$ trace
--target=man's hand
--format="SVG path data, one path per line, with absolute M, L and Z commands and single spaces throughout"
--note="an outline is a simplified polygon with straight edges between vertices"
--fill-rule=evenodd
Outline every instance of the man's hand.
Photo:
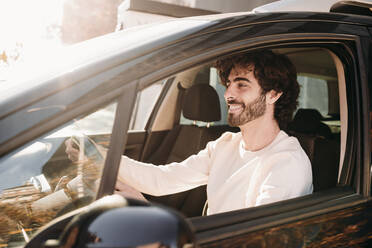
M 65 143 L 66 148 L 65 151 L 68 156 L 68 157 L 71 161 L 75 162 L 79 161 L 79 158 L 80 152 L 77 146 L 76 146 L 71 138 L 70 138 L 66 140 Z
M 147 199 L 143 196 L 141 192 L 121 181 L 117 180 L 115 191 L 115 194 L 117 194 L 121 195 L 125 197 L 132 198 L 144 201 L 147 201 Z

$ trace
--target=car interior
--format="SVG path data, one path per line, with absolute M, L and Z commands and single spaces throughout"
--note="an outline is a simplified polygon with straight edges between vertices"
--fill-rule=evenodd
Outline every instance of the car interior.
M 153 110 L 146 124 L 147 135 L 140 155 L 131 149 L 125 151 L 124 153 L 133 158 L 158 165 L 181 161 L 203 149 L 209 141 L 215 140 L 225 132 L 239 132 L 239 128 L 228 126 L 226 119 L 227 111 L 223 96 L 224 86 L 220 83 L 216 70 L 211 62 L 179 73 L 163 81 L 164 85 Z M 301 47 L 297 48 L 278 48 L 272 50 L 278 53 L 286 54 L 296 66 L 300 88 L 299 104 L 292 121 L 285 131 L 290 135 L 297 137 L 312 163 L 314 192 L 325 190 L 336 186 L 338 181 L 344 149 L 347 118 L 346 99 L 342 64 L 336 55 L 329 50 L 321 47 Z M 145 195 L 151 201 L 161 203 L 181 211 L 187 217 L 201 216 L 206 200 L 206 186 L 202 186 L 192 190 L 175 194 L 157 197 Z M 129 130 L 127 146 L 133 148 L 131 136 L 135 136 L 136 130 Z

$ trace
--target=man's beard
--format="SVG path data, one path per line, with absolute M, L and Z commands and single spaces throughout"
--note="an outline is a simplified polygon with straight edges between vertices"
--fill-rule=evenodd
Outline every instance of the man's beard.
M 246 106 L 244 103 L 235 101 L 236 100 L 229 101 L 226 103 L 231 104 L 242 104 L 243 108 L 242 112 L 238 114 L 229 113 L 228 116 L 228 122 L 230 126 L 238 127 L 243 125 L 260 117 L 265 113 L 266 109 L 266 98 L 265 94 L 262 94 L 259 96 L 254 100 L 248 104 Z

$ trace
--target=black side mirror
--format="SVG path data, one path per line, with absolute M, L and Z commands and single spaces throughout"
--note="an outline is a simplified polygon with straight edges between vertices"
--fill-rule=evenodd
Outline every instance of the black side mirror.
M 118 195 L 113 195 L 101 199 L 91 204 L 83 211 L 71 220 L 58 240 L 48 240 L 44 243 L 44 247 L 49 248 L 61 247 L 66 248 L 101 247 L 134 247 L 148 245 L 154 245 L 150 247 L 182 247 L 188 243 L 193 243 L 194 239 L 190 224 L 180 215 L 175 211 L 159 206 L 148 205 L 131 200 L 128 200 Z

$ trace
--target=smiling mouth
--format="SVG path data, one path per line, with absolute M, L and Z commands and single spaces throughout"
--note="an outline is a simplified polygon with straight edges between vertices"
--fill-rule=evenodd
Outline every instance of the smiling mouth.
M 244 108 L 243 109 L 243 104 L 229 104 L 228 107 L 229 107 L 228 110 L 229 113 L 238 113 L 242 112 Z

